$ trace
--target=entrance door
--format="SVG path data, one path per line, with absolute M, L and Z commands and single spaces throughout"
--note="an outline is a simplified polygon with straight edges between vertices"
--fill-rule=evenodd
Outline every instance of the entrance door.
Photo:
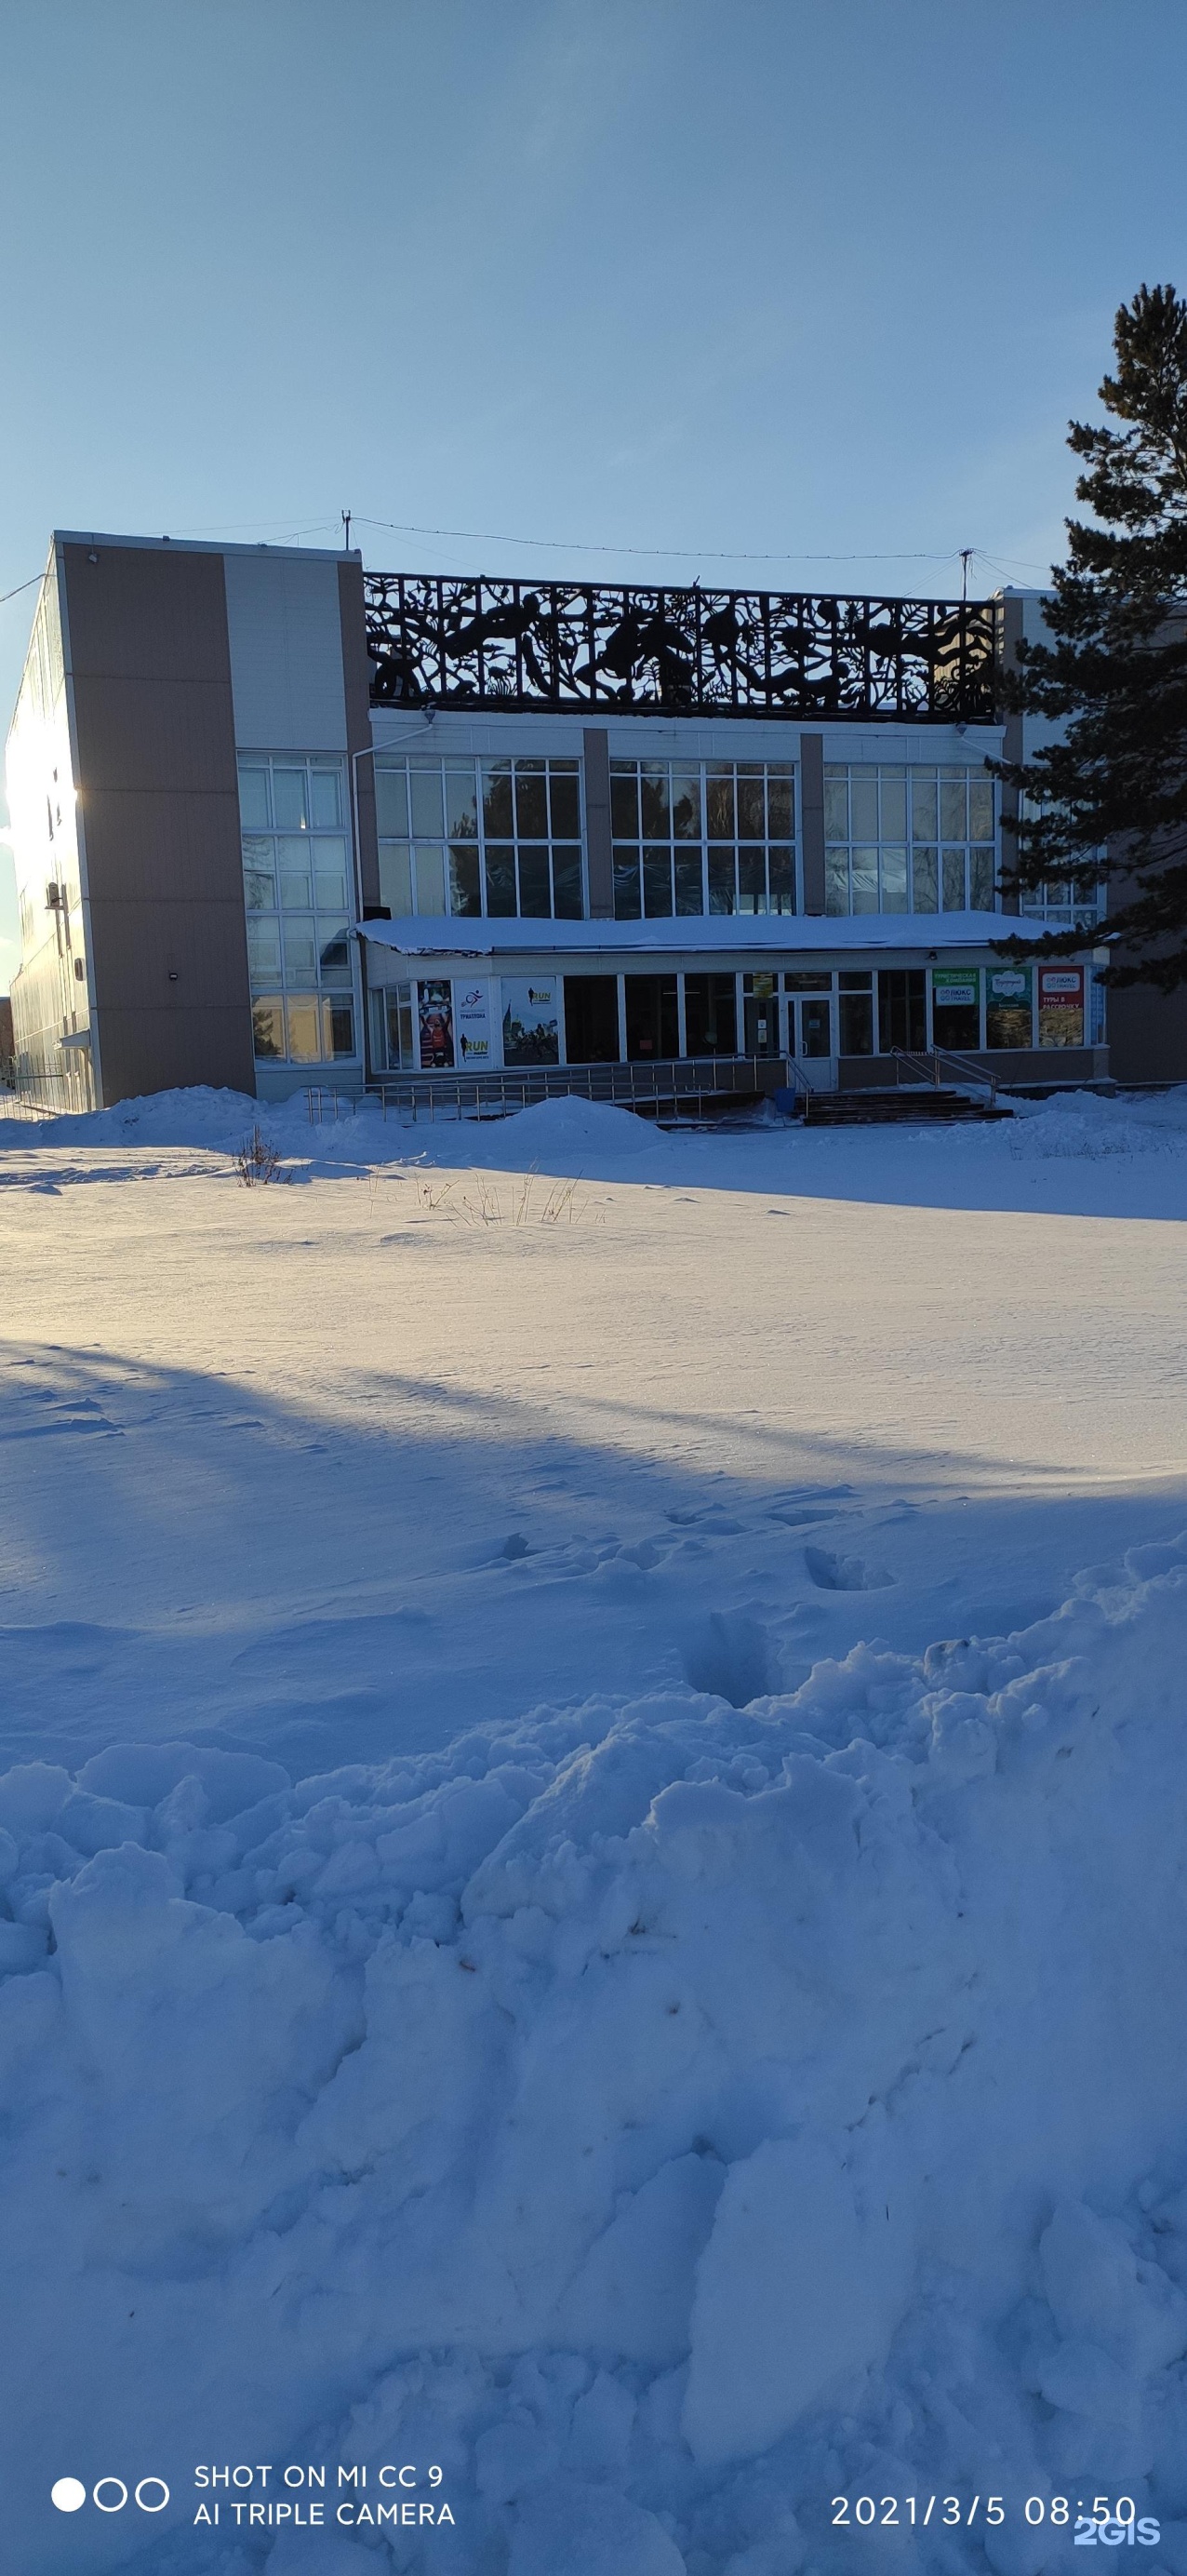
M 885 1055 L 896 1047 L 911 1053 L 924 1053 L 927 1045 L 926 998 L 926 976 L 923 969 L 880 970 L 878 975 L 879 1051 Z
M 733 973 L 685 974 L 685 1053 L 688 1058 L 736 1054 L 736 982 Z
M 678 1003 L 676 977 L 628 975 L 624 978 L 628 1061 L 651 1062 L 675 1058 L 678 1054 Z
M 796 1023 L 794 1053 L 802 1059 L 809 1061 L 829 1058 L 833 1055 L 832 1034 L 832 1002 L 829 993 L 809 996 L 797 996 L 794 1004 Z
M 620 1049 L 618 1011 L 617 978 L 612 976 L 577 975 L 564 977 L 565 1047 L 568 1064 L 618 1063 Z
M 766 1058 L 781 1055 L 779 1018 L 778 978 L 774 973 L 754 973 L 743 977 L 744 1051 L 747 1056 Z

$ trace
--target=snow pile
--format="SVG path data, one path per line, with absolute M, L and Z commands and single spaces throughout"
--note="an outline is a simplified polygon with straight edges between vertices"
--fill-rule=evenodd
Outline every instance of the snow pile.
M 308 1133 L 308 1110 L 303 1094 L 278 1109 L 225 1088 L 192 1086 L 129 1099 L 108 1109 L 86 1113 L 65 1113 L 38 1120 L 0 1124 L 0 1144 L 23 1150 L 47 1145 L 188 1147 L 235 1151 L 256 1122 L 269 1127 L 277 1116 L 290 1125 L 297 1114 Z
M 245 2531 L 233 2545 L 192 2529 L 194 2460 L 432 2460 L 444 2466 L 456 2529 L 371 2536 L 356 2566 L 515 2576 L 827 2576 L 909 2563 L 830 2523 L 833 2496 L 1001 2490 L 1016 2507 L 1000 2531 L 915 2534 L 911 2569 L 1025 2576 L 1066 2564 L 1070 2535 L 1023 2522 L 1027 2494 L 1125 2492 L 1164 2518 L 1158 2569 L 1187 2570 L 1187 2060 L 1181 2032 L 1187 1896 L 1181 1828 L 1187 1537 L 1085 1575 L 1058 1614 L 1007 1638 L 937 1643 L 920 1659 L 864 1643 L 787 1695 L 736 1706 L 689 1691 L 533 1713 L 430 1754 L 291 1784 L 275 1763 L 186 1745 L 108 1748 L 78 1775 L 33 1763 L 0 1780 L 0 2007 L 7 2131 L 4 2409 L 20 2474 L 6 2507 L 22 2576 L 48 2576 L 65 2562 L 43 2502 L 53 2476 L 151 2470 L 182 2500 L 140 2539 L 90 2513 L 69 2533 L 72 2569 L 346 2571 L 356 2560 Z
M 221 1167 L 225 1178 L 256 1125 L 282 1158 L 288 1179 L 348 1178 L 378 1166 L 417 1165 L 545 1173 L 552 1176 L 770 1189 L 905 1198 L 938 1190 L 1010 1204 L 1010 1192 L 1037 1184 L 1065 1211 L 1068 1180 L 1096 1213 L 1087 1165 L 1107 1164 L 1133 1181 L 1126 1213 L 1175 1214 L 1164 1198 L 1187 1168 L 1187 1085 L 1157 1095 L 1068 1092 L 1040 1100 L 1005 1094 L 1014 1116 L 998 1125 L 937 1127 L 919 1132 L 806 1129 L 765 1102 L 721 1117 L 709 1131 L 660 1130 L 652 1119 L 616 1106 L 564 1094 L 503 1117 L 460 1113 L 444 1102 L 434 1116 L 392 1110 L 386 1118 L 377 1098 L 323 1100 L 324 1114 L 311 1122 L 305 1089 L 276 1104 L 209 1087 L 167 1091 L 92 1114 L 0 1121 L 0 1176 L 27 1180 L 31 1157 L 46 1156 L 43 1186 L 102 1176 L 136 1178 L 207 1176 Z M 48 1155 L 79 1153 L 79 1163 L 49 1165 Z M 1054 1166 L 1079 1165 L 1067 1176 Z
M 1184 1096 L 1181 1092 L 1140 1104 L 1131 1098 L 1112 1099 L 1086 1092 L 1056 1096 L 1039 1104 L 1016 1104 L 1016 1122 L 1009 1131 L 1010 1152 L 1017 1160 L 1122 1157 L 1153 1154 L 1182 1156 L 1187 1150 L 1187 1122 L 1183 1119 Z
M 611 1169 L 644 1153 L 666 1155 L 669 1143 L 651 1122 L 620 1108 L 565 1094 L 505 1117 L 477 1118 L 446 1103 L 434 1119 L 394 1111 L 385 1119 L 378 1098 L 340 1099 L 336 1115 L 325 1094 L 323 1115 L 312 1120 L 304 1089 L 282 1102 L 262 1102 L 225 1089 L 196 1086 L 125 1101 L 106 1111 L 0 1123 L 0 1151 L 23 1157 L 46 1148 L 101 1149 L 138 1153 L 145 1176 L 156 1176 L 147 1152 L 185 1152 L 237 1156 L 257 1126 L 290 1167 L 311 1164 L 321 1168 L 410 1160 L 487 1163 L 525 1170 L 541 1159 L 553 1173 L 578 1172 L 591 1164 Z
M 536 1104 L 518 1113 L 507 1124 L 513 1129 L 516 1146 L 530 1155 L 537 1142 L 551 1153 L 584 1154 L 614 1160 L 644 1152 L 664 1151 L 667 1140 L 650 1123 L 633 1112 L 571 1095 Z

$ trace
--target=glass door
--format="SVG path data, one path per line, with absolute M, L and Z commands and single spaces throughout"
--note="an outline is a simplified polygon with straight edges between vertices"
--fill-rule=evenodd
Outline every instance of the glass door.
M 744 1051 L 748 1057 L 771 1058 L 781 1054 L 778 979 L 776 973 L 745 973 L 743 980 Z
M 678 999 L 676 977 L 629 974 L 624 977 L 628 1061 L 654 1062 L 678 1056 Z
M 783 978 L 786 996 L 788 1052 L 795 1058 L 811 1088 L 829 1090 L 836 1088 L 836 1030 L 831 971 L 822 969 L 789 970 Z
M 794 1006 L 796 1025 L 795 1054 L 808 1061 L 831 1057 L 833 1052 L 832 1037 L 832 1002 L 830 994 L 797 996 L 793 1005 L 789 1002 L 789 1014 Z

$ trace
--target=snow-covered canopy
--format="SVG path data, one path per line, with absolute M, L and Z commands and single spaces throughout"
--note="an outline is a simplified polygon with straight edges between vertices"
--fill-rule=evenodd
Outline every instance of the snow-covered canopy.
M 550 953 L 561 955 L 691 952 L 796 955 L 826 951 L 922 952 L 989 948 L 1004 937 L 1042 938 L 1045 925 L 994 913 L 965 911 L 934 915 L 876 915 L 839 917 L 718 915 L 634 920 L 571 920 L 480 919 L 462 922 L 453 917 L 423 916 L 365 920 L 355 927 L 368 942 L 410 955 L 499 956 Z M 1096 934 L 1086 933 L 1085 948 L 1091 947 Z

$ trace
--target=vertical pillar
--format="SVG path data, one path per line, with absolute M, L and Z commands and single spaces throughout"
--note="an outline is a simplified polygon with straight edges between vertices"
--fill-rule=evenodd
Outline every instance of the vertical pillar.
M 613 919 L 614 909 L 608 734 L 605 728 L 590 728 L 583 731 L 588 896 L 590 918 Z
M 1024 601 L 1007 595 L 1000 602 L 999 648 L 1002 666 L 1008 668 L 1015 664 L 1018 643 L 1024 632 Z M 1019 713 L 1009 713 L 1005 718 L 1002 756 L 1005 761 L 1020 764 L 1024 757 L 1024 717 Z M 1000 807 L 1003 822 L 1018 815 L 1018 795 L 1016 789 L 1003 785 L 1000 791 Z M 1003 829 L 999 841 L 999 863 L 1012 864 L 1016 853 L 1016 843 L 1012 834 Z M 1021 906 L 1017 891 L 1002 894 L 1003 912 L 1017 915 Z
M 362 562 L 348 559 L 338 561 L 338 582 L 347 745 L 346 791 L 353 829 L 358 827 L 354 863 L 357 873 L 356 900 L 362 911 L 378 909 L 380 901 L 374 767 L 371 756 L 353 761 L 351 755 L 371 748 L 370 687 Z
M 823 735 L 803 732 L 800 738 L 800 835 L 804 913 L 811 916 L 822 916 L 825 911 L 825 876 Z

